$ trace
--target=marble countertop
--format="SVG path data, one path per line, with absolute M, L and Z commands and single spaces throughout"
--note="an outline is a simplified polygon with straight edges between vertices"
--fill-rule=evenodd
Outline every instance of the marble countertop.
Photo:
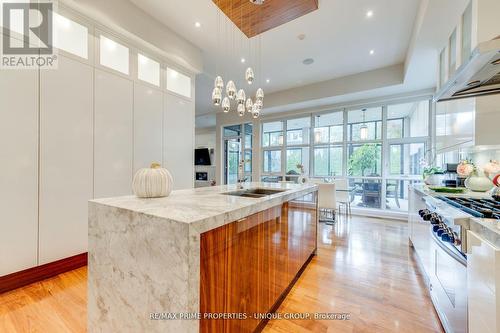
M 144 199 L 133 196 L 125 196 L 90 200 L 90 202 L 153 216 L 177 222 L 191 224 L 206 222 L 213 219 L 222 220 L 227 223 L 294 199 L 317 189 L 317 185 L 312 183 L 304 184 L 270 183 L 253 182 L 244 184 L 244 189 L 259 188 L 281 189 L 286 191 L 259 198 L 249 198 L 221 194 L 238 190 L 236 185 L 226 185 L 173 191 L 169 197 Z
M 430 189 L 427 185 L 423 184 L 414 184 L 413 187 L 414 188 L 418 191 L 425 195 L 436 196 L 460 197 L 477 198 L 486 198 L 491 199 L 491 196 L 489 192 L 475 192 L 468 190 L 467 190 L 463 193 L 446 193 L 436 192 Z

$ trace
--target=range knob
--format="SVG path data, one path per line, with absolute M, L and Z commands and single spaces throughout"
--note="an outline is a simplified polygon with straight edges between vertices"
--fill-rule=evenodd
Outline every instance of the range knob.
M 424 214 L 422 218 L 424 219 L 422 220 L 428 221 L 430 220 L 433 214 L 429 213 L 425 214 Z
M 422 217 L 425 215 L 430 213 L 428 209 L 421 209 L 423 210 L 419 210 L 418 214 Z
M 441 235 L 441 237 L 442 241 L 452 243 L 454 243 L 455 239 L 453 232 L 446 232 Z
M 443 233 L 447 232 L 446 231 L 446 229 L 444 226 L 443 228 L 439 228 L 436 233 L 438 234 L 436 235 L 440 237 Z
M 441 223 L 436 225 L 435 226 L 434 224 L 432 228 L 433 232 L 437 232 L 440 229 L 444 229 L 445 227 L 445 225 Z
M 432 215 L 430 219 L 430 223 L 434 225 L 437 225 L 442 223 L 442 221 L 441 217 L 437 215 Z

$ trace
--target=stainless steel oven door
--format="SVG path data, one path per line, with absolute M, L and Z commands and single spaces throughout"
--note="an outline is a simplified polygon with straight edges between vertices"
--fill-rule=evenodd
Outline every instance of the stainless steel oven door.
M 464 333 L 468 332 L 467 313 L 467 278 L 466 259 L 450 244 L 444 242 L 431 231 L 430 232 L 433 240 L 434 264 L 434 268 L 431 280 L 431 284 L 430 288 L 432 300 L 440 318 L 444 328 L 447 333 Z

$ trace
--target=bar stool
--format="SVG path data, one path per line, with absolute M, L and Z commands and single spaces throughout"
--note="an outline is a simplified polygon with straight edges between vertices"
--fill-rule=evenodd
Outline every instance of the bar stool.
M 336 209 L 337 209 L 336 204 L 336 198 L 335 183 L 319 183 L 318 186 L 319 187 L 318 192 L 318 204 L 320 211 L 320 222 L 324 222 L 327 224 L 331 225 L 335 223 Z
M 342 209 L 344 209 L 346 217 L 351 216 L 351 205 L 350 194 L 348 190 L 348 184 L 347 179 L 336 179 L 335 181 L 336 185 L 337 195 L 336 194 L 338 205 L 339 203 L 339 212 L 342 212 Z

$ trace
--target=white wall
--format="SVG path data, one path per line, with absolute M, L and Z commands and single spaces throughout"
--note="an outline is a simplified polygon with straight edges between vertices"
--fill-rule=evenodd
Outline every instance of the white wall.
M 89 58 L 85 59 L 59 50 L 57 69 L 35 70 L 0 70 L 0 155 L 1 159 L 0 186 L 0 208 L 2 215 L 0 222 L 0 276 L 74 255 L 87 252 L 87 201 L 92 198 L 132 194 L 131 184 L 134 171 L 160 161 L 173 175 L 175 189 L 194 187 L 194 73 L 182 72 L 191 78 L 191 98 L 166 91 L 166 61 L 152 50 L 133 47 L 126 38 L 110 31 L 104 32 L 129 48 L 130 67 L 129 76 L 99 65 L 99 32 L 91 21 L 69 12 L 62 14 L 88 27 Z M 162 64 L 160 88 L 137 79 L 137 52 L 148 55 Z
M 212 129 L 200 130 L 196 130 L 195 141 L 195 147 L 198 148 L 215 148 L 216 146 L 216 133 L 215 128 L 210 128 Z

